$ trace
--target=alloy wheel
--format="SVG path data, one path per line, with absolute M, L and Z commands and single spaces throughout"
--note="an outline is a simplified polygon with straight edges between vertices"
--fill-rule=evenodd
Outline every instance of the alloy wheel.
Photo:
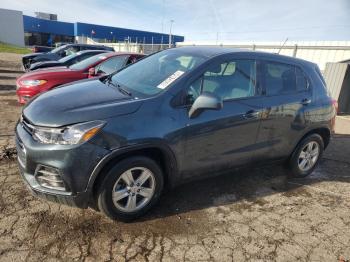
M 134 167 L 124 172 L 113 186 L 112 197 L 113 202 L 116 208 L 124 212 L 134 212 L 139 210 L 143 208 L 152 198 L 154 194 L 156 185 L 154 174 L 148 169 L 143 167 Z
M 313 141 L 307 143 L 300 152 L 298 159 L 298 166 L 300 170 L 304 172 L 310 170 L 316 163 L 319 157 L 320 151 L 319 145 L 317 142 Z

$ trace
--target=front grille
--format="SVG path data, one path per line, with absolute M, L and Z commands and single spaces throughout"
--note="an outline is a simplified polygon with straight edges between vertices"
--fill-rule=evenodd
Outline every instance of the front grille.
M 17 155 L 18 160 L 20 164 L 23 168 L 26 166 L 26 151 L 22 143 L 17 139 L 16 141 Z

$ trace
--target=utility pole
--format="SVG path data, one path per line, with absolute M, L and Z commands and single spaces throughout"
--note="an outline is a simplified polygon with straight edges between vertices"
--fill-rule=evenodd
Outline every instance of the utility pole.
M 172 46 L 172 25 L 174 22 L 174 20 L 170 20 L 170 24 L 169 39 L 169 48 L 173 47 Z

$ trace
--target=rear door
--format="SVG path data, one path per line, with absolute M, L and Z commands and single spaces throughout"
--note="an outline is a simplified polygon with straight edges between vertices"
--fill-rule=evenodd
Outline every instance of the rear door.
M 255 158 L 257 160 L 277 159 L 286 157 L 291 153 L 296 142 L 306 125 L 305 117 L 305 113 L 310 105 L 312 97 L 311 89 L 309 85 L 309 81 L 301 68 L 297 65 L 290 64 L 273 61 L 264 61 L 262 64 L 262 79 L 264 96 L 263 103 L 264 109 L 262 115 L 260 131 L 256 142 L 259 149 L 256 151 Z
M 235 166 L 247 164 L 251 161 L 253 153 L 255 149 L 255 142 L 258 132 L 262 107 L 262 102 L 257 87 L 257 62 L 253 59 L 236 59 L 227 59 L 209 67 L 198 79 L 191 83 L 187 90 L 187 99 L 189 106 L 203 92 L 211 92 L 219 96 L 223 99 L 223 109 L 216 111 L 212 111 L 208 110 L 204 111 L 197 117 L 192 119 L 188 118 L 188 111 L 184 109 L 183 113 L 187 123 L 186 132 L 186 139 L 184 151 L 183 174 L 184 178 L 198 175 L 202 173 L 214 172 Z

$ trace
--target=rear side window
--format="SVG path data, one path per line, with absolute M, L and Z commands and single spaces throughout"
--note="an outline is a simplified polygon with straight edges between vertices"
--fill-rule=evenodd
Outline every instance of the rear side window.
M 287 94 L 299 92 L 307 90 L 309 85 L 304 73 L 299 67 L 292 65 L 282 63 L 272 62 L 266 62 L 263 72 L 263 77 L 265 85 L 267 95 L 274 95 Z
M 266 94 L 269 95 L 288 94 L 286 93 L 296 92 L 296 82 L 295 67 L 291 65 L 280 63 L 270 62 L 265 63 L 265 72 L 264 77 L 266 90 Z

